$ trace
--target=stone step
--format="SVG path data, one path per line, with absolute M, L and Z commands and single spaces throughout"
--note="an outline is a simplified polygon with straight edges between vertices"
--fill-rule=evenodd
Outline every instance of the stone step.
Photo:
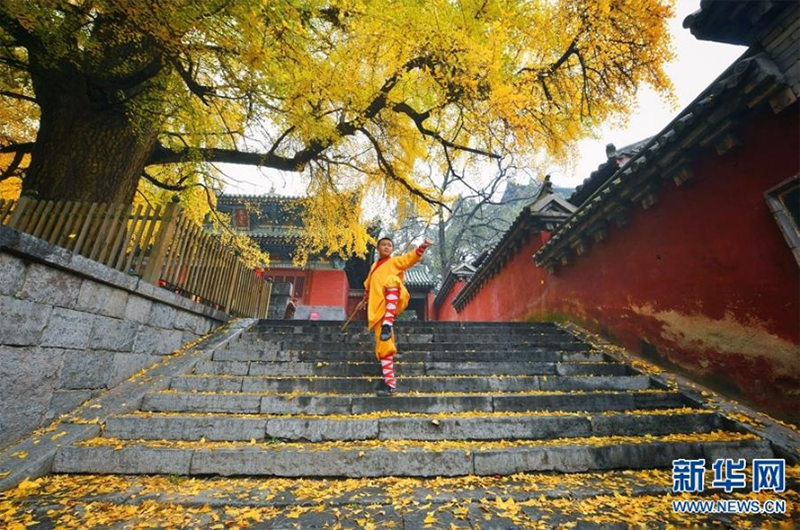
M 227 442 L 153 442 L 132 443 L 111 438 L 90 440 L 85 444 L 62 447 L 54 458 L 53 471 L 57 473 L 119 473 L 124 474 L 233 475 L 303 477 L 342 477 L 500 475 L 536 471 L 579 472 L 625 468 L 634 469 L 671 467 L 673 460 L 705 458 L 707 462 L 722 458 L 770 458 L 774 456 L 768 442 L 755 440 L 750 436 L 715 432 L 657 437 L 602 437 L 520 442 L 431 442 L 397 441 L 329 442 L 310 444 L 238 444 Z
M 464 376 L 460 377 L 426 376 L 404 377 L 401 382 L 404 392 L 480 392 L 503 391 L 548 390 L 629 390 L 650 388 L 651 383 L 650 378 L 642 375 L 634 376 L 554 376 L 525 376 L 513 377 L 491 376 Z M 172 390 L 216 392 L 222 391 L 235 392 L 283 392 L 368 393 L 373 391 L 376 379 L 367 377 L 316 377 L 200 376 L 196 375 L 172 378 L 170 386 Z
M 436 361 L 454 362 L 461 361 L 494 363 L 511 361 L 544 362 L 572 361 L 599 362 L 606 360 L 605 356 L 600 352 L 593 353 L 587 350 L 558 350 L 529 347 L 524 349 L 503 351 L 493 350 L 483 351 L 463 348 L 438 351 L 425 351 L 401 349 L 395 359 L 413 362 Z M 363 361 L 374 357 L 374 352 L 370 349 L 333 350 L 305 349 L 295 349 L 289 350 L 280 348 L 260 349 L 253 348 L 248 350 L 236 349 L 224 349 L 216 350 L 213 355 L 213 361 L 253 361 L 276 362 L 312 362 L 323 361 L 332 362 Z
M 398 412 L 433 413 L 465 412 L 470 411 L 494 412 L 511 411 L 515 412 L 534 411 L 579 411 L 628 410 L 652 408 L 672 408 L 690 405 L 680 393 L 660 390 L 621 391 L 510 393 L 402 394 L 389 397 L 377 397 L 373 395 L 295 394 L 177 392 L 171 391 L 145 394 L 140 409 L 144 411 L 165 412 L 267 413 L 272 414 L 354 414 L 388 410 Z
M 481 342 L 475 341 L 414 343 L 398 341 L 397 346 L 401 352 L 419 352 L 423 353 L 432 352 L 508 352 L 591 351 L 591 346 L 581 342 L 559 342 L 537 343 L 533 341 L 489 341 Z M 371 340 L 367 340 L 356 343 L 314 341 L 270 340 L 253 342 L 243 341 L 232 342 L 216 350 L 221 351 L 248 352 L 253 351 L 277 351 L 343 353 L 354 351 L 372 351 L 376 344 Z
M 555 344 L 581 342 L 570 335 L 559 332 L 545 333 L 513 332 L 503 333 L 475 331 L 450 333 L 436 332 L 417 333 L 397 328 L 395 332 L 395 337 L 399 343 L 410 344 L 445 343 L 449 342 L 460 343 L 501 343 L 518 342 L 548 344 Z M 285 341 L 290 342 L 303 341 L 346 344 L 365 344 L 373 340 L 374 333 L 370 331 L 353 334 L 340 334 L 318 333 L 306 334 L 284 333 L 244 333 L 236 341 L 251 344 L 269 341 Z
M 633 373 L 624 363 L 608 362 L 497 362 L 493 363 L 477 362 L 440 362 L 436 361 L 418 362 L 395 362 L 395 370 L 398 377 L 417 375 L 627 375 Z M 198 361 L 193 372 L 199 374 L 224 375 L 281 376 L 376 376 L 380 375 L 380 364 L 372 357 L 364 362 L 271 362 L 249 361 Z
M 176 528 L 197 529 L 239 527 L 257 530 L 367 530 L 373 529 L 416 530 L 515 530 L 530 529 L 625 530 L 696 528 L 745 528 L 783 530 L 798 527 L 795 490 L 788 486 L 785 492 L 769 496 L 786 501 L 787 515 L 766 514 L 723 516 L 711 513 L 690 518 L 669 508 L 673 482 L 669 468 L 578 473 L 524 473 L 499 477 L 373 478 L 215 477 L 124 475 L 53 475 L 37 480 L 36 485 L 17 492 L 5 505 L 11 515 L 10 523 L 37 520 L 37 529 L 90 527 L 82 521 L 110 521 L 102 528 Z M 708 500 L 717 491 L 707 485 L 704 493 L 695 495 Z M 797 481 L 790 466 L 787 470 L 787 485 Z
M 306 506 L 311 510 L 322 502 L 329 508 L 357 507 L 363 510 L 376 502 L 381 509 L 391 509 L 393 502 L 403 506 L 410 500 L 427 513 L 431 509 L 428 503 L 441 504 L 457 498 L 465 502 L 487 500 L 484 508 L 492 504 L 497 497 L 512 498 L 517 502 L 547 500 L 591 499 L 599 495 L 612 497 L 620 494 L 620 484 L 624 484 L 629 493 L 638 494 L 671 494 L 672 482 L 670 470 L 613 470 L 601 473 L 582 473 L 559 475 L 546 473 L 522 474 L 488 481 L 480 476 L 414 481 L 391 477 L 362 479 L 314 479 L 292 480 L 284 478 L 210 477 L 202 479 L 170 476 L 169 503 L 198 507 L 208 506 L 222 508 L 231 507 L 231 499 L 239 506 L 279 507 L 284 514 L 287 508 Z M 84 494 L 80 497 L 88 502 L 120 502 L 128 506 L 156 501 L 164 502 L 164 477 L 155 476 L 115 475 L 110 483 L 101 474 L 68 477 Z M 63 483 L 65 476 L 54 475 L 41 479 L 42 487 L 31 491 L 38 498 L 45 497 L 44 509 L 51 509 L 62 500 L 63 490 L 55 486 Z M 355 517 L 349 520 L 353 524 L 343 527 L 349 530 L 364 529 L 355 525 Z M 335 527 L 335 520 L 326 526 L 313 525 L 313 529 Z M 406 497 L 399 499 L 394 495 L 400 488 Z M 205 528 L 205 525 L 187 526 L 181 528 Z M 410 530 L 418 526 L 405 526 Z M 297 526 L 305 530 L 308 526 Z
M 684 408 L 651 412 L 643 410 L 633 412 L 590 415 L 580 413 L 563 415 L 491 413 L 480 415 L 440 415 L 421 417 L 347 417 L 332 419 L 321 417 L 281 417 L 258 415 L 253 416 L 152 414 L 112 416 L 106 422 L 103 436 L 128 440 L 159 440 L 264 441 L 272 439 L 315 442 L 369 440 L 495 440 L 568 438 L 620 435 L 628 436 L 663 435 L 676 433 L 709 432 L 722 429 L 724 423 L 718 415 Z
M 397 324 L 414 331 L 459 331 L 464 330 L 469 331 L 474 330 L 499 332 L 504 331 L 555 332 L 568 333 L 554 323 L 542 322 L 458 322 L 402 321 Z M 320 331 L 326 331 L 330 333 L 340 332 L 343 321 L 303 321 L 270 320 L 258 322 L 247 331 L 249 332 L 280 331 L 294 333 L 312 333 Z M 363 322 L 351 322 L 350 326 L 346 331 L 350 333 L 363 330 L 364 323 Z

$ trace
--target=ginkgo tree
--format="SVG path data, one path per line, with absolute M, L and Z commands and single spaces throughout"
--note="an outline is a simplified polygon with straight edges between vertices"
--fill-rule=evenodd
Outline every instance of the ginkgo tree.
M 671 88 L 661 66 L 671 57 L 666 21 L 672 14 L 671 0 L 125 0 L 0 0 L 0 106 L 14 123 L 0 134 L 0 178 L 23 175 L 22 193 L 48 199 L 132 201 L 140 179 L 175 190 L 199 184 L 189 176 L 212 163 L 248 164 L 306 175 L 312 184 L 306 215 L 337 229 L 332 240 L 317 242 L 335 250 L 363 252 L 367 234 L 360 226 L 360 200 L 377 196 L 396 204 L 435 204 L 444 200 L 414 176 L 419 160 L 442 167 L 536 151 L 562 157 L 573 142 L 609 116 L 625 114 L 642 82 L 668 93 Z M 319 197 L 341 197 L 323 203 Z

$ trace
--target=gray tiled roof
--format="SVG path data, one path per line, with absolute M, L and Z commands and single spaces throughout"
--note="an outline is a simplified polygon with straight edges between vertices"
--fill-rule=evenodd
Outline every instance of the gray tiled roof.
M 569 202 L 577 206 L 581 205 L 588 198 L 612 176 L 618 168 L 626 162 L 634 155 L 640 152 L 651 139 L 651 137 L 615 150 L 606 161 L 602 163 L 579 185 L 575 189 L 568 197 Z
M 217 196 L 217 201 L 225 203 L 241 203 L 242 201 L 261 202 L 267 202 L 288 203 L 296 201 L 302 198 L 301 196 L 286 196 L 271 194 L 258 195 L 238 194 L 227 194 L 223 193 Z
M 472 277 L 476 271 L 476 267 L 467 262 L 463 262 L 451 269 L 445 277 L 440 287 L 434 300 L 434 306 L 437 307 L 441 306 L 448 295 L 454 284 L 458 280 L 468 279 Z
M 435 287 L 436 282 L 430 274 L 427 268 L 423 265 L 417 265 L 405 271 L 404 278 L 404 282 L 407 287 L 427 287 L 431 288 Z

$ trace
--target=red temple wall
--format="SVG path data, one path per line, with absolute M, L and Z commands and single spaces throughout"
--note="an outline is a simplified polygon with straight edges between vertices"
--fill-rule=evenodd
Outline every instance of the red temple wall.
M 434 305 L 435 294 L 432 291 L 427 293 L 426 298 L 426 309 L 425 314 L 426 316 L 426 320 L 436 320 L 436 315 Z
M 308 294 L 304 304 L 314 306 L 334 306 L 346 308 L 347 304 L 349 286 L 345 271 L 341 270 L 311 270 L 309 276 Z
M 742 123 L 738 132 L 743 143 L 720 156 L 706 150 L 693 164 L 694 177 L 679 187 L 665 180 L 657 203 L 649 209 L 634 208 L 625 227 L 610 227 L 605 241 L 589 244 L 586 254 L 576 257 L 556 275 L 549 275 L 535 266 L 530 256 L 542 243 L 536 233 L 496 277 L 492 278 L 455 318 L 459 320 L 512 320 L 567 317 L 635 351 L 655 354 L 716 387 L 744 395 L 757 405 L 796 421 L 800 416 L 796 406 L 800 384 L 800 295 L 800 271 L 764 200 L 764 191 L 798 173 L 798 104 L 778 115 L 767 111 Z M 450 320 L 446 302 L 440 310 L 440 318 Z
M 446 296 L 441 305 L 435 309 L 436 320 L 445 321 L 454 321 L 463 320 L 455 310 L 452 305 L 452 301 L 461 290 L 467 282 L 464 280 L 458 280 L 454 282 L 450 291 Z
M 521 249 L 497 274 L 487 281 L 474 297 L 458 314 L 456 320 L 471 321 L 511 321 L 524 319 L 539 309 L 540 301 L 533 294 L 538 292 L 546 278 L 546 271 L 535 266 L 532 256 L 543 244 L 543 234 L 536 233 L 530 235 L 528 241 L 522 245 Z

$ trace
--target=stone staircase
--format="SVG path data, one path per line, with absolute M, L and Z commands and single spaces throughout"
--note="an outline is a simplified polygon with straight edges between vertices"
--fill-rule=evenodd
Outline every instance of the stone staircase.
M 372 388 L 379 378 L 379 366 L 372 352 L 371 335 L 353 326 L 343 335 L 337 322 L 261 321 L 196 364 L 192 372 L 173 377 L 167 390 L 146 394 L 135 412 L 109 416 L 101 436 L 59 448 L 53 467 L 55 473 L 222 475 L 293 477 L 351 477 L 505 475 L 521 472 L 575 472 L 669 468 L 677 458 L 769 458 L 775 456 L 769 442 L 737 429 L 734 422 L 600 352 L 553 323 L 458 323 L 402 322 L 397 325 L 400 353 L 395 361 L 400 394 L 390 397 L 375 397 Z

